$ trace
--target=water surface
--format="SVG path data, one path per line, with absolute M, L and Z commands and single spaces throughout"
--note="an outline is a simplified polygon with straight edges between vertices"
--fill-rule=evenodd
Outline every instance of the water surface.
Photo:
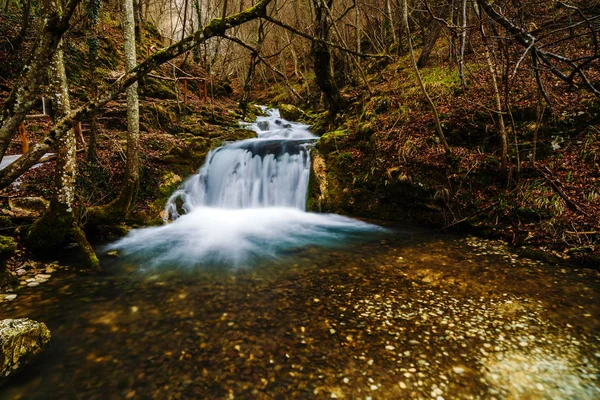
M 21 291 L 17 302 L 0 304 L 3 317 L 28 317 L 45 322 L 52 331 L 52 342 L 38 364 L 27 370 L 27 374 L 0 390 L 1 399 L 214 398 L 308 398 L 583 399 L 600 399 L 599 371 L 600 353 L 600 277 L 597 271 L 568 269 L 518 257 L 500 244 L 467 237 L 448 236 L 412 228 L 402 228 L 384 237 L 342 248 L 306 247 L 246 269 L 177 269 L 141 270 L 113 259 L 106 276 L 92 277 L 62 276 L 39 287 Z

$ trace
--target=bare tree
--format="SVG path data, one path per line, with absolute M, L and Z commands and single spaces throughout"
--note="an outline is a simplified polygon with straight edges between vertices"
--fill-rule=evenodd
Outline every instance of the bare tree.
M 139 157 L 139 111 L 138 84 L 136 80 L 126 89 L 127 103 L 127 157 L 124 181 L 124 184 L 118 197 L 104 208 L 101 214 L 108 215 L 112 219 L 115 217 L 125 217 L 131 210 L 136 198 L 139 187 L 139 170 L 140 166 Z M 134 17 L 134 5 L 133 0 L 124 0 L 123 26 L 124 36 L 124 43 L 125 65 L 126 71 L 133 71 L 137 64 L 136 53 L 135 24 Z M 91 214 L 96 214 L 91 210 Z
M 437 108 L 426 89 L 421 76 L 419 70 L 414 52 L 411 35 L 408 15 L 409 17 L 408 6 L 408 0 L 403 0 L 403 8 L 404 26 L 406 33 L 413 69 L 417 79 L 419 86 L 429 105 L 433 113 L 436 131 L 447 156 L 451 156 L 451 150 L 448 144 L 440 122 L 439 115 Z

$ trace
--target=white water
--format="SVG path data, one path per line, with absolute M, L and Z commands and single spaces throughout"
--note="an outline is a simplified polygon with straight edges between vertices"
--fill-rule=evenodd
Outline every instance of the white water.
M 229 144 L 210 152 L 204 165 L 197 175 L 192 176 L 171 196 L 166 207 L 166 222 L 173 221 L 163 226 L 135 230 L 119 241 L 109 246 L 107 250 L 116 250 L 148 267 L 161 265 L 184 266 L 211 264 L 242 265 L 264 257 L 276 257 L 282 252 L 310 245 L 330 246 L 343 244 L 346 239 L 353 239 L 369 232 L 381 231 L 379 227 L 341 216 L 305 212 L 310 166 L 309 146 L 318 139 L 309 130 L 309 126 L 282 120 L 278 110 L 267 110 L 268 116 L 258 118 L 255 123 L 244 125 L 257 133 L 258 137 Z

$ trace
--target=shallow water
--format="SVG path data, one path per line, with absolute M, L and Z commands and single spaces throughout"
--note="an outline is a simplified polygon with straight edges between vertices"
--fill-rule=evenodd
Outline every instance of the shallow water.
M 106 259 L 107 275 L 96 277 L 60 276 L 37 288 L 24 288 L 15 302 L 0 304 L 2 318 L 29 317 L 46 323 L 52 331 L 52 342 L 40 361 L 0 390 L 0 399 L 80 398 L 84 399 L 145 398 L 241 398 L 264 399 L 311 398 L 544 399 L 600 399 L 600 276 L 597 271 L 568 269 L 520 258 L 498 243 L 441 234 L 413 228 L 401 228 L 382 237 L 344 247 L 326 249 L 307 246 L 247 268 L 230 269 L 150 270 L 120 263 L 118 259 Z

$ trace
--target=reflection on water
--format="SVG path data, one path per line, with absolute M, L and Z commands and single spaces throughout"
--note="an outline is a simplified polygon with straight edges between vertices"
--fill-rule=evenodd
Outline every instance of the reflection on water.
M 107 275 L 99 277 L 67 276 L 49 281 L 44 287 L 23 290 L 16 302 L 0 304 L 3 317 L 30 317 L 47 323 L 53 334 L 51 346 L 28 372 L 0 390 L 0 399 L 80 398 L 85 399 L 130 398 L 407 398 L 460 399 L 465 398 L 600 399 L 599 371 L 600 353 L 600 277 L 596 271 L 566 269 L 517 257 L 500 245 L 475 239 L 404 230 L 370 242 L 326 250 L 307 246 L 278 259 L 266 260 L 252 268 L 232 270 L 149 270 L 142 274 L 137 266 L 122 264 L 117 258 Z

